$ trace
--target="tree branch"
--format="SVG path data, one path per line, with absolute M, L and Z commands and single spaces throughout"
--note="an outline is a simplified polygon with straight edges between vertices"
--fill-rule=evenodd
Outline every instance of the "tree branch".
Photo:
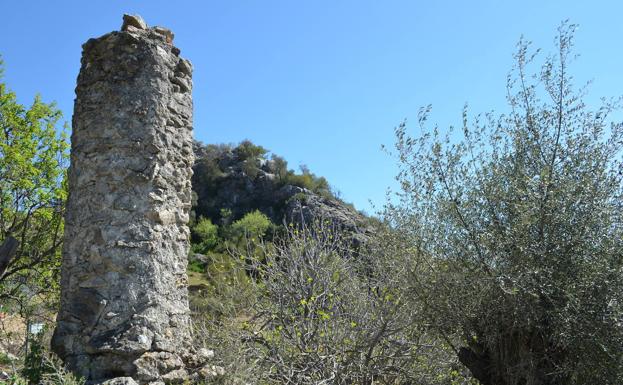
M 16 254 L 19 244 L 17 240 L 11 236 L 8 236 L 0 246 L 0 281 L 3 276 L 5 271 L 9 265 L 9 264 Z

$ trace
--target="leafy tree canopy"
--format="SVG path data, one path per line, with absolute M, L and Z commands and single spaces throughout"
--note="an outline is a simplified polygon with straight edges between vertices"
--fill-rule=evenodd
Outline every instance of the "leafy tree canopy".
M 19 243 L 12 256 L 6 256 L 4 267 L 0 272 L 0 298 L 16 298 L 50 290 L 56 283 L 60 263 L 59 246 L 62 239 L 64 202 L 66 198 L 65 173 L 68 156 L 68 144 L 64 132 L 58 133 L 57 126 L 62 114 L 53 104 L 46 104 L 37 95 L 29 108 L 18 103 L 15 94 L 9 90 L 5 83 L 0 82 L 0 245 L 12 237 Z

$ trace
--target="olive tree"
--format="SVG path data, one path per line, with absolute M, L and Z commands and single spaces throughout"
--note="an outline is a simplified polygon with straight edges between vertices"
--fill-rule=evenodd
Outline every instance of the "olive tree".
M 621 99 L 605 100 L 597 107 L 586 105 L 587 86 L 575 88 L 570 66 L 575 58 L 573 51 L 574 25 L 563 23 L 556 38 L 557 52 L 537 64 L 541 54 L 522 39 L 514 56 L 516 63 L 507 80 L 507 112 L 490 112 L 470 118 L 466 107 L 460 131 L 451 129 L 444 134 L 427 124 L 430 106 L 419 110 L 419 134 L 410 134 L 405 123 L 396 128 L 395 153 L 399 161 L 400 199 L 387 205 L 387 218 L 410 240 L 412 275 L 410 285 L 412 296 L 438 335 L 451 343 L 458 358 L 483 385 L 620 384 L 623 380 L 623 229 L 622 170 L 623 123 L 611 121 Z

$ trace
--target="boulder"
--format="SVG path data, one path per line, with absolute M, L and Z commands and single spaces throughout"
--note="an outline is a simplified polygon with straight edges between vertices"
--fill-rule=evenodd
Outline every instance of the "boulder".
M 142 17 L 138 15 L 134 15 L 124 14 L 123 17 L 123 23 L 121 29 L 123 31 L 127 31 L 129 26 L 139 30 L 144 30 L 148 29 L 148 27 L 146 23 L 142 18 Z

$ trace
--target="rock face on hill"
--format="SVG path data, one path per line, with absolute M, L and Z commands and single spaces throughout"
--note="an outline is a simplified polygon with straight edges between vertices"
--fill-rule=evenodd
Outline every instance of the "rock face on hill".
M 229 211 L 232 218 L 237 219 L 241 217 L 246 213 L 255 209 L 259 209 L 275 222 L 281 222 L 285 200 L 290 196 L 287 188 L 283 189 L 271 167 L 270 161 L 257 156 L 246 158 L 246 155 L 239 154 L 229 146 L 202 146 L 196 142 L 195 147 L 196 162 L 194 167 L 193 188 L 197 195 L 197 201 L 195 207 L 196 214 L 207 217 L 217 221 L 225 217 L 224 211 Z
M 367 243 L 369 239 L 375 232 L 374 228 L 366 217 L 356 211 L 338 200 L 322 197 L 307 190 L 303 190 L 294 194 L 292 199 L 288 199 L 284 212 L 288 222 L 297 223 L 311 223 L 315 220 L 328 220 L 339 229 L 342 230 L 353 246 L 358 247 Z M 295 186 L 294 189 L 300 189 Z
M 77 85 L 73 121 L 71 162 L 63 252 L 61 306 L 52 343 L 53 349 L 65 362 L 68 367 L 90 383 L 145 384 L 179 383 L 190 377 L 189 368 L 196 364 L 198 355 L 192 354 L 186 268 L 190 233 L 187 225 L 191 204 L 191 177 L 194 158 L 192 148 L 192 129 L 191 64 L 179 56 L 180 51 L 172 45 L 172 32 L 160 27 L 148 28 L 141 18 L 125 15 L 122 29 L 88 41 L 83 47 L 82 64 Z
M 267 159 L 260 151 L 249 155 L 249 151 L 239 151 L 240 147 L 205 145 L 195 143 L 196 162 L 194 167 L 193 188 L 197 196 L 194 208 L 196 215 L 209 218 L 216 223 L 226 220 L 235 220 L 254 210 L 258 210 L 265 214 L 275 223 L 311 223 L 315 220 L 328 220 L 347 233 L 355 245 L 364 244 L 374 231 L 369 219 L 357 211 L 351 206 L 334 197 L 323 183 L 315 183 L 321 187 L 316 191 L 293 183 L 302 184 L 306 182 L 314 185 L 313 180 L 325 180 L 310 174 L 294 175 L 292 171 L 285 170 L 280 158 Z

